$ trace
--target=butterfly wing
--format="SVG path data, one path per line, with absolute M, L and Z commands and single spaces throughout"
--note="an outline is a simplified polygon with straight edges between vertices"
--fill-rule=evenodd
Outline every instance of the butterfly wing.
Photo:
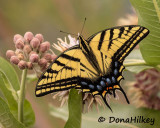
M 104 90 L 102 94 L 101 92 L 102 97 L 106 104 L 105 98 L 106 94 L 110 93 L 111 94 L 112 94 L 111 91 L 112 90 L 115 97 L 115 90 L 118 89 L 122 91 L 126 98 L 127 102 L 129 102 L 124 91 L 123 90 L 120 86 L 120 80 L 123 79 L 122 72 L 124 68 L 123 63 L 123 62 L 125 58 L 141 40 L 147 36 L 149 32 L 149 30 L 144 27 L 135 25 L 133 26 L 125 26 L 117 27 L 109 29 L 104 30 L 93 35 L 87 39 L 87 41 L 93 53 L 94 54 L 103 75 L 104 76 L 112 82 L 110 83 L 115 83 L 105 89 Z M 100 94 L 96 91 L 97 93 L 94 94 Z
M 123 62 L 125 58 L 140 41 L 148 35 L 149 30 L 143 27 L 139 26 L 122 26 L 104 30 L 93 35 L 86 40 L 80 39 L 81 42 L 79 46 L 75 46 L 66 51 L 59 56 L 49 67 L 46 71 L 40 78 L 37 84 L 36 89 L 36 96 L 42 96 L 54 92 L 69 89 L 74 87 L 78 89 L 82 89 L 83 92 L 89 92 L 93 95 L 101 95 L 103 99 L 107 106 L 111 109 L 108 104 L 106 100 L 106 94 L 113 94 L 115 98 L 115 90 L 118 89 L 122 91 L 126 98 L 127 102 L 129 102 L 124 91 L 120 86 L 120 81 L 123 77 L 122 74 L 123 68 L 124 70 Z
M 131 52 L 136 45 L 149 34 L 149 30 L 144 27 L 136 25 L 131 25 L 129 26 L 122 26 L 109 29 L 104 30 L 93 35 L 87 39 L 87 41 L 92 50 L 97 52 L 97 50 L 102 52 L 104 54 L 108 56 L 106 57 L 111 59 L 110 61 L 108 60 L 109 65 L 112 59 L 114 59 L 119 60 L 117 61 L 123 62 L 123 61 L 127 55 Z
M 53 92 L 66 90 L 74 87 L 78 85 L 80 79 L 94 79 L 94 77 L 98 77 L 98 73 L 97 72 L 93 67 L 88 60 L 85 55 L 79 47 L 80 46 L 74 46 L 63 53 L 55 60 L 43 74 L 39 79 L 39 80 L 36 87 L 36 96 L 42 96 Z
M 115 66 L 113 66 L 115 62 L 119 63 L 119 72 L 121 73 L 123 70 L 124 69 L 123 62 L 125 58 L 133 49 L 137 44 L 149 34 L 149 30 L 144 27 L 136 25 L 132 25 L 128 26 L 122 26 L 104 30 L 95 34 L 88 38 L 87 43 L 88 41 L 89 45 L 93 52 L 96 58 L 98 63 L 99 63 L 101 70 L 103 74 L 109 74 L 114 72 Z M 119 75 L 118 79 L 119 81 L 122 77 L 123 76 Z

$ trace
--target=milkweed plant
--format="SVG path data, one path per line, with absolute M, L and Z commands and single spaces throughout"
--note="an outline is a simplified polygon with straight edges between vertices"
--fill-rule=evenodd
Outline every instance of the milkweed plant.
M 35 35 L 31 32 L 26 32 L 23 36 L 19 34 L 16 34 L 13 39 L 13 42 L 15 46 L 15 49 L 9 50 L 6 51 L 6 59 L 0 57 L 0 89 L 3 95 L 0 98 L 0 127 L 9 128 L 21 128 L 28 127 L 32 126 L 35 122 L 35 115 L 30 103 L 25 97 L 26 89 L 26 84 L 30 81 L 38 80 L 41 75 L 47 68 L 57 57 L 58 55 L 55 54 L 55 50 L 62 52 L 73 46 L 78 44 L 78 40 L 70 35 L 69 35 L 63 39 L 57 37 L 57 43 L 51 43 L 45 40 L 42 34 L 35 34 Z M 139 24 L 146 27 L 150 30 L 150 35 L 137 47 L 132 51 L 131 55 L 129 55 L 124 63 L 124 65 L 128 71 L 133 72 L 135 78 L 134 82 L 126 82 L 125 85 L 127 94 L 128 95 L 132 105 L 137 109 L 143 108 L 154 110 L 160 112 L 160 67 L 159 69 L 160 61 L 160 39 L 160 31 L 159 33 L 160 25 L 159 6 L 155 6 L 157 2 L 152 2 L 148 3 L 147 1 L 139 0 L 130 0 L 134 7 L 137 13 L 138 17 L 135 15 L 126 15 L 126 17 L 119 19 L 117 25 L 122 25 Z M 51 94 L 52 97 L 61 101 L 61 105 L 58 107 L 66 106 L 68 103 L 68 121 L 67 117 L 63 117 L 62 113 L 56 112 L 62 108 L 57 108 L 53 106 L 49 105 L 51 115 L 56 117 L 60 117 L 66 121 L 65 128 L 71 128 L 71 126 L 75 128 L 79 128 L 85 126 L 84 121 L 82 114 L 92 113 L 96 107 L 96 111 L 97 115 L 101 110 L 104 113 L 109 111 L 103 103 L 100 97 L 98 96 L 93 97 L 91 94 L 83 94 L 80 90 L 70 89 L 72 90 L 63 91 Z M 14 68 L 16 66 L 22 71 L 20 79 L 18 76 Z M 125 105 L 126 109 L 130 108 L 130 105 Z M 149 5 L 153 11 L 148 10 Z M 152 15 L 155 15 L 154 19 L 151 19 Z M 106 98 L 111 102 L 110 97 Z M 143 8 L 144 3 L 147 7 Z M 117 108 L 117 109 L 121 110 L 121 107 Z M 33 74 L 27 73 L 29 72 Z

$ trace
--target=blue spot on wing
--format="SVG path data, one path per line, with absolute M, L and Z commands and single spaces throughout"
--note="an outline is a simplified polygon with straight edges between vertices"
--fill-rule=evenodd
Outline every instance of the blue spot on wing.
M 102 91 L 103 88 L 99 85 L 97 85 L 97 87 L 98 91 Z
M 87 86 L 88 84 L 85 82 L 81 82 L 81 85 Z
M 90 84 L 89 83 L 89 88 L 92 89 L 94 89 L 94 85 Z
M 107 84 L 103 81 L 100 81 L 100 85 L 103 87 L 107 86 L 105 85 Z
M 112 75 L 112 83 L 114 83 L 115 85 L 116 81 L 115 76 L 114 78 Z
M 114 75 L 117 76 L 118 74 L 118 70 L 116 68 L 114 71 Z
M 111 84 L 111 80 L 108 78 L 107 77 L 106 81 L 109 86 Z

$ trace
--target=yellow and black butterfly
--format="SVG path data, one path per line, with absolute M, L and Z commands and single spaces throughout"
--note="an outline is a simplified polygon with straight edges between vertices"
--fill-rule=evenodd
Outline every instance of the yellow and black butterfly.
M 106 100 L 106 94 L 109 94 L 115 96 L 115 90 L 119 90 L 123 93 L 125 97 L 127 102 L 129 102 L 125 93 L 120 85 L 120 81 L 123 79 L 122 72 L 124 69 L 123 62 L 126 57 L 133 49 L 137 44 L 149 34 L 149 30 L 144 27 L 136 25 L 132 25 L 128 26 L 121 26 L 103 30 L 91 36 L 86 40 L 80 35 L 78 38 L 79 42 L 79 45 L 75 45 L 64 52 L 53 62 L 43 74 L 40 78 L 37 84 L 36 89 L 36 96 L 42 96 L 54 92 L 61 91 L 73 88 L 80 89 L 84 92 L 90 93 L 94 96 L 96 95 L 100 95 L 104 101 L 107 106 L 111 109 Z

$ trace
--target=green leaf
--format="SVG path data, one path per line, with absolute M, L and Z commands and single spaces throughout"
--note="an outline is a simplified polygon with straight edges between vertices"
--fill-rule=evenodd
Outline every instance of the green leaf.
M 10 111 L 8 106 L 7 103 L 4 103 L 6 102 L 1 99 L 3 98 L 0 98 L 0 127 L 3 128 L 24 128 L 26 127 L 15 119 L 15 118 Z
M 16 72 L 14 72 L 14 70 L 12 66 L 13 65 L 10 65 L 7 61 L 2 58 L 0 58 L 0 65 L 1 66 L 3 67 L 0 67 L 0 90 L 1 90 L 9 106 L 10 110 L 16 119 L 18 119 L 18 96 L 16 91 L 14 87 L 13 89 L 14 84 L 18 83 L 17 84 L 19 88 L 20 84 L 19 86 L 19 80 L 17 80 L 18 78 Z M 25 126 L 28 126 L 26 127 L 33 125 L 35 121 L 35 115 L 33 110 L 30 104 L 26 99 L 24 102 L 24 122 Z M 2 65 L 1 64 L 5 64 L 13 73 L 9 73 L 8 69 L 6 69 L 8 68 Z M 15 82 L 14 80 L 13 78 L 15 78 Z
M 156 127 L 158 128 L 160 125 L 159 119 L 160 119 L 159 114 L 160 116 L 160 111 L 151 109 L 143 108 L 135 108 L 134 106 L 127 104 L 128 105 L 116 104 L 111 104 L 111 105 L 113 112 L 113 114 L 108 108 L 104 109 L 103 107 L 99 107 L 99 112 L 96 111 L 95 107 L 89 112 L 82 115 L 82 127 L 93 128 L 107 128 L 105 127 L 114 128 L 145 128 Z M 133 123 L 135 122 L 129 123 L 109 123 L 109 121 L 110 117 L 123 118 L 125 119 L 133 117 L 131 118 L 139 117 L 137 116 L 142 116 L 145 118 L 155 118 L 154 125 L 149 124 L 151 123 Z M 52 106 L 50 106 L 51 115 L 62 119 L 66 121 L 67 111 L 67 107 L 60 108 L 56 108 Z M 98 122 L 99 117 L 103 116 L 106 120 L 103 122 Z
M 130 0 L 130 1 L 135 8 L 138 15 L 138 18 L 139 24 L 149 29 L 150 31 L 150 33 L 142 43 L 140 43 L 140 49 L 142 53 L 142 55 L 144 59 L 148 64 L 155 65 L 159 65 L 160 63 L 160 4 L 159 0 Z
M 18 91 L 20 88 L 20 83 L 16 72 L 10 63 L 7 62 L 9 61 L 7 61 L 1 57 L 0 58 L 0 71 L 3 72 L 6 77 L 9 81 L 12 87 L 12 89 L 13 87 L 15 91 Z
M 81 128 L 81 120 L 82 104 L 82 95 L 80 92 L 78 95 L 78 90 L 74 89 L 71 89 L 69 95 L 68 105 L 69 111 L 69 117 L 66 123 L 64 128 Z
M 9 88 L 10 86 L 8 81 L 6 77 L 3 72 L 0 72 L 0 89 L 4 96 L 6 101 L 7 101 L 10 108 L 10 109 L 17 119 L 17 115 L 16 117 L 17 113 L 17 109 L 18 107 L 17 103 L 18 97 L 16 97 L 15 93 L 16 93 L 14 89 L 11 90 L 11 88 Z
M 11 112 L 12 112 L 16 119 L 18 119 L 18 105 L 17 98 L 15 98 L 15 95 L 14 97 L 13 92 L 15 92 L 15 90 L 11 90 L 6 87 L 10 85 L 9 84 L 8 80 L 2 72 L 0 74 L 0 89 L 5 97 L 6 100 L 9 106 Z M 34 124 L 35 120 L 35 115 L 33 110 L 30 104 L 26 99 L 24 102 L 24 122 L 25 126 L 30 126 Z
M 27 100 L 25 100 L 24 103 L 24 123 L 26 127 L 32 126 L 35 122 L 35 114 L 29 101 Z
M 130 55 L 129 53 L 129 55 L 126 59 L 124 63 L 125 66 L 127 70 L 134 73 L 138 73 L 142 71 L 148 69 L 153 68 L 155 67 L 147 65 L 143 59 L 143 58 L 139 49 L 136 49 L 132 51 Z

